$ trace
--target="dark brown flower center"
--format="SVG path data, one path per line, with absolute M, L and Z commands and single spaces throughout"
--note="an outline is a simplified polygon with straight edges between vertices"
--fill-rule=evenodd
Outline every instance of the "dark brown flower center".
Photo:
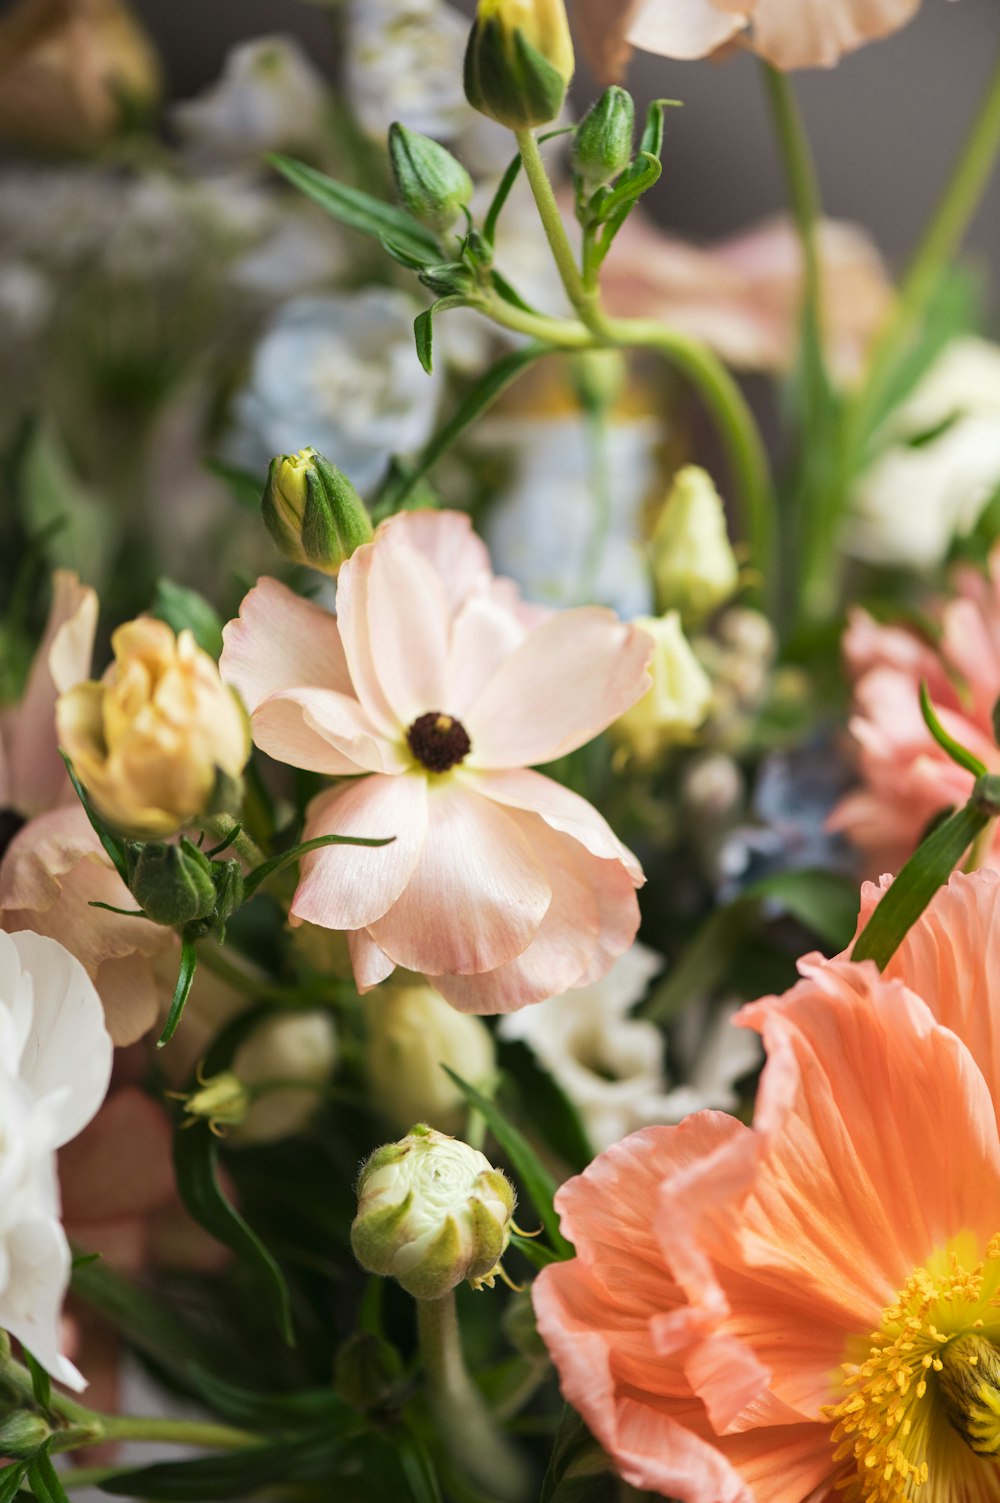
M 25 818 L 12 808 L 0 808 L 0 859 L 2 859 L 11 843 L 27 822 Z
M 407 741 L 412 752 L 419 762 L 432 772 L 444 773 L 465 759 L 471 749 L 471 741 L 465 729 L 458 720 L 441 712 L 434 711 L 423 714 L 416 719 L 407 732 Z

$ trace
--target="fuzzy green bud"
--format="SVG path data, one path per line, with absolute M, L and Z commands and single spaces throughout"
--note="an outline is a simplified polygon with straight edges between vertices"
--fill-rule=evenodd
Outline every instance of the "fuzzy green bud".
M 587 190 L 591 192 L 613 181 L 632 159 L 635 111 L 633 99 L 627 90 L 613 84 L 593 105 L 577 128 L 573 151 L 573 166 Z
M 183 836 L 177 844 L 154 842 L 129 845 L 130 889 L 149 920 L 165 926 L 178 926 L 209 916 L 216 907 L 216 890 L 213 878 L 212 864 L 199 849 Z
M 465 58 L 465 93 L 472 107 L 514 130 L 527 129 L 550 122 L 559 114 L 576 65 L 564 0 L 480 0 Z
M 658 604 L 662 610 L 678 610 L 686 621 L 697 620 L 712 612 L 735 593 L 739 583 L 739 569 L 729 539 L 723 503 L 709 474 L 697 466 L 686 466 L 677 475 L 654 528 L 651 544 L 652 566 Z
M 263 519 L 277 546 L 290 559 L 333 575 L 357 547 L 372 540 L 373 526 L 363 501 L 347 477 L 314 449 L 307 448 L 292 455 L 276 456 L 271 463 L 262 500 Z
M 448 150 L 433 140 L 396 122 L 390 126 L 388 141 L 391 164 L 399 198 L 409 212 L 436 235 L 442 235 L 449 230 L 473 196 L 473 183 L 467 171 Z
M 51 1437 L 54 1431 L 41 1414 L 30 1411 L 14 1411 L 6 1415 L 0 1423 L 0 1455 L 13 1459 L 21 1459 L 33 1456 Z
M 402 1360 L 397 1350 L 383 1339 L 369 1332 L 360 1331 L 351 1335 L 336 1352 L 334 1364 L 334 1386 L 338 1396 L 353 1408 L 363 1413 L 375 1412 L 392 1400 L 402 1387 L 404 1371 Z
M 465 1279 L 477 1288 L 492 1281 L 510 1237 L 515 1195 L 509 1182 L 477 1149 L 419 1123 L 399 1142 L 382 1147 L 363 1165 L 358 1184 L 358 1212 L 352 1227 L 352 1245 L 359 1262 L 370 1272 L 393 1277 L 416 1299 L 439 1299 Z

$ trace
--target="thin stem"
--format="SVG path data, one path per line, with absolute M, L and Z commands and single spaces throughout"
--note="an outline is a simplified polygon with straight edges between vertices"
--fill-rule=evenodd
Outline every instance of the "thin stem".
M 238 822 L 232 815 L 222 814 L 205 817 L 201 822 L 205 830 L 219 842 L 230 840 L 232 847 L 240 858 L 253 868 L 263 863 L 266 858 L 258 845 L 242 828 L 238 828 Z
M 593 301 L 593 295 L 586 290 L 535 135 L 530 129 L 514 132 L 524 168 L 542 223 L 567 294 L 574 307 L 587 323 L 586 313 Z
M 599 404 L 587 403 L 583 414 L 589 458 L 590 484 L 593 507 L 593 520 L 586 548 L 582 581 L 582 593 L 584 601 L 591 601 L 595 599 L 598 580 L 610 530 L 612 513 L 612 489 L 606 409 Z
M 804 284 L 803 289 L 803 323 L 811 327 L 819 346 L 822 299 L 822 274 L 819 248 L 818 229 L 822 209 L 818 178 L 810 145 L 792 85 L 787 75 L 768 65 L 764 65 L 764 79 L 784 172 L 789 201 L 803 253 Z
M 208 1422 L 140 1416 L 95 1415 L 102 1429 L 102 1439 L 162 1442 L 212 1449 L 243 1449 L 260 1443 L 260 1439 L 256 1434 L 229 1426 Z
M 462 1353 L 454 1290 L 440 1299 L 416 1301 L 419 1339 L 430 1402 L 444 1445 L 458 1470 L 502 1503 L 517 1503 L 529 1495 L 529 1478 L 521 1459 L 498 1430 L 482 1396 L 469 1376 Z

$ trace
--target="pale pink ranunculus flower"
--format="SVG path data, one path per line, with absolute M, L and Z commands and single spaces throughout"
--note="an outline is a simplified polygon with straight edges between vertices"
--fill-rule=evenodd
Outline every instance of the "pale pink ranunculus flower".
M 98 611 L 97 595 L 67 570 L 54 575 L 52 605 L 44 636 L 36 653 L 21 702 L 0 712 L 0 929 L 10 932 L 29 930 L 56 938 L 84 964 L 103 1001 L 108 1028 L 116 1045 L 131 1043 L 154 1026 L 161 999 L 151 963 L 152 957 L 177 943 L 172 931 L 135 918 L 127 918 L 89 906 L 94 900 L 131 910 L 136 905 L 111 864 L 74 793 L 59 754 L 55 724 L 55 704 L 58 694 L 89 676 Z
M 619 317 L 655 317 L 707 344 L 729 364 L 741 370 L 791 371 L 798 353 L 803 272 L 801 244 L 789 217 L 777 216 L 712 246 L 699 247 L 673 237 L 640 215 L 632 215 L 616 240 L 602 271 L 602 288 L 609 307 Z M 826 356 L 833 376 L 847 386 L 861 377 L 871 344 L 892 309 L 894 294 L 887 268 L 874 243 L 858 225 L 825 218 L 819 226 L 819 249 L 823 273 L 822 323 Z
M 601 977 L 635 937 L 642 870 L 597 812 L 581 797 L 528 767 L 558 758 L 592 739 L 637 700 L 649 685 L 650 640 L 599 607 L 551 613 L 521 603 L 512 582 L 492 576 L 487 551 L 462 513 L 423 511 L 393 517 L 343 567 L 337 579 L 337 618 L 270 579 L 261 580 L 226 631 L 221 670 L 251 710 L 254 741 L 265 753 L 294 766 L 349 779 L 320 794 L 309 807 L 304 839 L 330 834 L 394 838 L 380 848 L 333 845 L 306 856 L 291 910 L 292 920 L 347 931 L 356 981 L 366 991 L 400 966 L 425 974 L 454 1007 L 473 1012 L 505 1012 Z
M 921 680 L 926 682 L 935 711 L 948 733 L 980 759 L 992 773 L 1000 773 L 1000 752 L 993 732 L 992 711 L 1000 695 L 1000 547 L 991 554 L 987 575 L 968 565 L 955 571 L 955 594 L 934 609 L 940 634 L 935 645 L 908 626 L 880 624 L 860 608 L 852 612 L 844 641 L 845 666 L 854 684 L 854 712 L 850 722 L 862 783 L 837 804 L 828 826 L 843 833 L 867 856 L 872 874 L 897 870 L 912 853 L 935 818 L 968 800 L 974 783 L 973 775 L 955 763 L 933 738 L 922 717 L 919 695 Z M 1000 835 L 996 835 L 987 859 L 1000 867 Z
M 573 0 L 581 43 L 599 79 L 610 83 L 621 77 L 634 48 L 674 59 L 689 60 L 710 56 L 732 45 L 746 46 L 781 70 L 834 66 L 844 55 L 900 29 L 916 15 L 921 0 L 614 0 Z
M 559 1372 L 563 1391 L 629 1483 L 686 1503 L 861 1503 L 975 1503 L 997 1497 L 997 1463 L 962 1438 L 974 1428 L 976 1361 L 996 1360 L 1000 1271 L 1000 997 L 1000 872 L 953 876 L 880 976 L 873 963 L 808 956 L 793 990 L 745 1008 L 740 1020 L 762 1036 L 767 1055 L 752 1127 L 718 1112 L 699 1112 L 677 1127 L 648 1127 L 611 1148 L 558 1192 L 556 1205 L 577 1256 L 542 1270 L 533 1291 L 539 1329 Z M 866 912 L 880 894 L 866 891 Z

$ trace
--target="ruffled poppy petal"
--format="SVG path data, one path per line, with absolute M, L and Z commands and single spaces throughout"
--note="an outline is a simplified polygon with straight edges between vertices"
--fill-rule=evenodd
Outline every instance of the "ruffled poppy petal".
M 300 879 L 290 910 L 292 918 L 339 930 L 360 929 L 372 923 L 396 903 L 412 877 L 426 840 L 428 821 L 427 779 L 416 775 L 387 776 L 371 775 L 318 796 L 309 806 L 303 835 L 304 841 L 331 834 L 390 839 L 392 843 L 379 847 L 333 845 L 311 852 L 302 858 Z
M 647 670 L 654 646 L 647 632 L 620 622 L 611 610 L 586 607 L 560 612 L 537 627 L 501 663 L 463 720 L 474 746 L 468 764 L 478 768 L 518 768 L 548 762 L 575 749 L 596 736 L 637 701 L 652 682 Z
M 228 623 L 223 632 L 224 645 L 219 667 L 224 681 L 236 689 L 251 714 L 266 699 L 279 691 L 307 686 L 328 689 L 351 696 L 353 689 L 336 618 L 328 611 L 304 599 L 276 580 L 265 576 L 243 599 L 238 618 Z

